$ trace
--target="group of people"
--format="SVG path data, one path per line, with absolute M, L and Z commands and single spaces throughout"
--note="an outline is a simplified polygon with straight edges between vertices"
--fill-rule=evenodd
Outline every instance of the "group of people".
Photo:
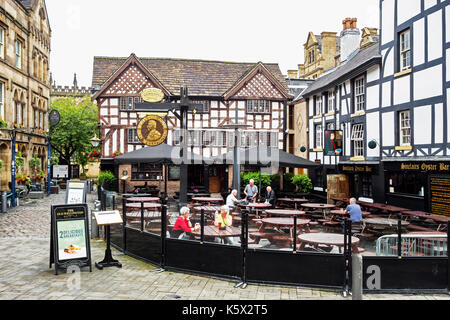
M 226 200 L 226 205 L 232 210 L 234 210 L 236 206 L 240 204 L 244 204 L 255 203 L 257 199 L 259 191 L 257 185 L 256 187 L 255 183 L 253 179 L 249 181 L 249 183 L 244 190 L 245 198 L 241 200 L 237 199 L 238 194 L 238 190 L 233 190 L 228 196 Z M 275 193 L 269 185 L 266 189 L 266 198 L 265 203 L 271 204 L 273 209 L 275 208 L 276 202 L 276 197 Z

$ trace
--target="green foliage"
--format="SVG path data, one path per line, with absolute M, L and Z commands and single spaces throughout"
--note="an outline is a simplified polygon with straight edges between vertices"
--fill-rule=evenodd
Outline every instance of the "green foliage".
M 268 186 L 272 186 L 273 189 L 276 190 L 276 184 L 278 180 L 278 185 L 279 187 L 280 176 L 276 174 L 274 175 L 262 174 L 261 177 L 261 188 L 260 193 L 265 190 Z M 241 188 L 244 189 L 249 183 L 252 178 L 255 182 L 255 185 L 259 188 L 260 181 L 259 180 L 259 172 L 251 172 L 247 173 L 241 173 Z
M 2 120 L 0 120 L 0 128 L 7 128 L 8 127 L 8 123 L 6 121 Z
M 0 170 L 4 169 L 3 168 L 3 160 L 0 159 Z
M 41 167 L 41 159 L 36 156 L 35 154 L 33 158 L 29 160 L 29 165 L 30 169 L 34 172 L 37 172 Z
M 299 175 L 297 175 L 293 177 L 292 178 L 292 183 L 297 186 L 297 191 L 303 193 L 309 193 L 313 188 L 311 180 L 307 175 L 303 174 Z
M 55 110 L 59 111 L 61 118 L 60 123 L 56 126 L 50 126 L 50 134 L 52 135 L 51 144 L 56 155 L 67 163 L 71 163 L 72 158 L 81 159 L 83 153 L 89 153 L 91 146 L 90 140 L 96 133 L 98 136 L 98 128 L 97 130 L 98 121 L 97 106 L 91 100 L 89 96 L 79 99 L 72 97 L 66 97 L 57 99 L 51 102 L 50 111 Z
M 114 174 L 112 172 L 108 171 L 102 171 L 99 175 L 97 181 L 97 185 L 100 186 L 104 183 L 103 182 L 110 187 L 112 187 L 114 184 L 116 180 L 116 178 Z
M 284 181 L 284 191 L 287 192 L 294 192 L 296 188 L 296 184 L 295 186 L 292 182 L 292 180 L 295 175 L 293 173 L 287 172 L 289 173 L 285 173 L 283 183 Z
M 51 165 L 58 165 L 59 163 L 59 158 L 56 156 L 52 155 L 51 160 Z
M 21 152 L 17 152 L 16 154 L 15 163 L 17 170 L 17 171 L 21 171 L 23 168 L 25 164 L 25 159 L 22 155 Z

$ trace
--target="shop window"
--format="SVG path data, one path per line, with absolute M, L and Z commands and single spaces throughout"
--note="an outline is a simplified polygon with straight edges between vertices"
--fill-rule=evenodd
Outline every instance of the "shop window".
M 137 181 L 158 181 L 162 180 L 162 173 L 163 175 L 162 165 L 146 164 L 136 164 L 132 165 L 132 180 Z
M 418 172 L 408 172 L 406 173 L 400 172 L 396 173 L 390 173 L 388 177 L 388 189 L 389 193 L 397 193 L 417 196 L 424 197 L 425 190 L 427 183 L 427 174 Z
M 360 196 L 368 198 L 372 198 L 373 197 L 372 180 L 370 175 L 362 175 L 361 180 L 361 194 Z

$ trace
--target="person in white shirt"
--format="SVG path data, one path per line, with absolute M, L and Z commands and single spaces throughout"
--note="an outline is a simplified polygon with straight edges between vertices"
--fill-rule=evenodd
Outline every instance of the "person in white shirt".
M 237 205 L 238 205 L 240 201 L 237 198 L 237 194 L 238 194 L 237 190 L 233 190 L 228 196 L 226 200 L 226 206 L 227 206 L 232 210 L 234 210 Z

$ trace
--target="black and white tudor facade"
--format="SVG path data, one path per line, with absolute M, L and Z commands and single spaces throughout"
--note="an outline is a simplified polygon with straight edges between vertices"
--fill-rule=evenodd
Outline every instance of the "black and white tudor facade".
M 322 76 L 304 92 L 309 108 L 309 128 L 310 160 L 323 163 L 323 168 L 313 173 L 316 192 L 326 192 L 328 174 L 347 174 L 350 184 L 350 195 L 360 198 L 369 198 L 376 202 L 385 202 L 407 208 L 442 214 L 450 214 L 450 113 L 448 109 L 448 97 L 450 86 L 450 69 L 447 65 L 450 54 L 450 1 L 428 0 L 380 0 L 381 24 L 379 38 L 374 39 L 376 43 L 364 48 L 358 48 L 337 67 Z M 338 157 L 324 155 L 324 130 L 343 130 L 343 154 Z

